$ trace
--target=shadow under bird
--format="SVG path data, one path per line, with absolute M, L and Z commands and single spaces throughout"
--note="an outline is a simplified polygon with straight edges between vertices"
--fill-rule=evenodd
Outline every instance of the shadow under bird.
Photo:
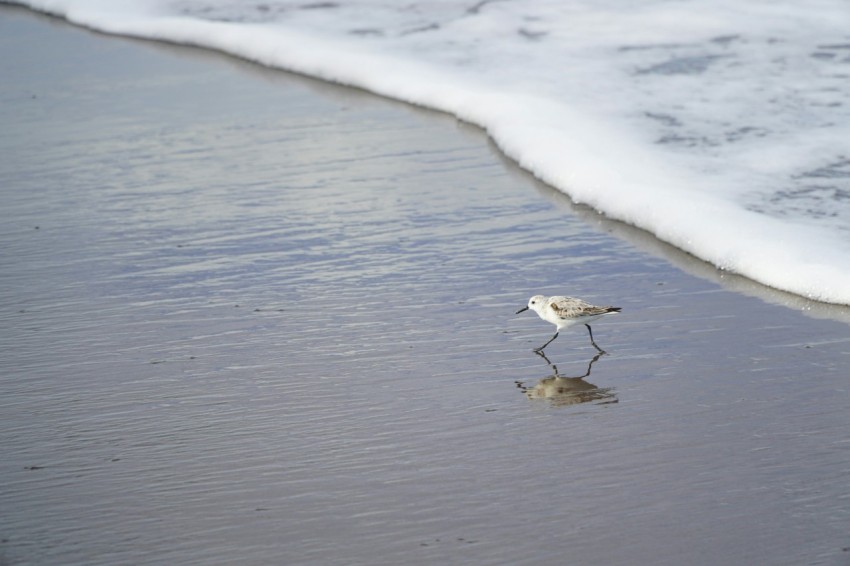
M 557 330 L 552 338 L 534 351 L 540 353 L 547 346 L 558 337 L 560 331 L 575 324 L 582 323 L 587 327 L 592 345 L 600 352 L 605 353 L 594 341 L 592 330 L 589 323 L 601 317 L 619 312 L 622 308 L 610 306 L 596 306 L 576 298 L 564 296 L 558 296 L 546 297 L 542 295 L 535 295 L 529 299 L 527 306 L 517 311 L 516 315 L 530 309 L 537 313 L 540 318 L 556 326 Z

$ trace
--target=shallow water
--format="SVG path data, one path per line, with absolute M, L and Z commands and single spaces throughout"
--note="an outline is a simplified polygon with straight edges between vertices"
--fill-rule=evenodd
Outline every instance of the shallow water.
M 609 234 L 629 230 L 571 206 L 500 159 L 481 132 L 441 115 L 195 51 L 96 36 L 15 10 L 0 9 L 1 74 L 0 195 L 0 341 L 4 354 L 0 360 L 0 564 L 208 563 L 365 564 L 432 563 L 583 564 L 847 564 L 850 544 L 850 453 L 847 372 L 850 350 L 846 311 L 830 309 L 815 319 L 768 293 L 756 299 L 671 267 L 660 250 Z M 557 370 L 529 350 L 551 337 L 552 328 L 532 316 L 512 315 L 536 292 L 571 294 L 624 307 L 623 313 L 594 325 L 595 340 L 608 351 L 579 382 L 596 354 L 580 327 L 564 333 L 546 351 Z
M 266 65 L 331 81 L 448 113 L 483 128 L 503 152 L 541 180 L 607 216 L 644 229 L 661 239 L 717 267 L 799 296 L 850 306 L 850 165 L 846 140 L 850 138 L 850 95 L 848 79 L 850 14 L 843 0 L 819 0 L 816 9 L 792 0 L 689 0 L 687 4 L 666 0 L 588 2 L 535 0 L 468 3 L 464 0 L 405 2 L 370 0 L 331 2 L 200 0 L 123 0 L 119 7 L 97 0 L 11 0 L 103 32 L 204 47 Z

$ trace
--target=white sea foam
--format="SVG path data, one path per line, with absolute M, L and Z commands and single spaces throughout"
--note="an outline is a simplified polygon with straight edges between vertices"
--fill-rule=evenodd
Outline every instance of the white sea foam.
M 850 13 L 845 0 L 820 0 L 803 3 L 790 0 L 650 0 L 638 3 L 621 0 L 509 0 L 396 2 L 392 0 L 309 1 L 154 0 L 14 0 L 18 3 L 103 31 L 210 47 L 269 65 L 359 87 L 408 102 L 443 110 L 484 127 L 504 152 L 541 179 L 611 217 L 636 225 L 707 261 L 771 286 L 822 301 L 850 304 Z

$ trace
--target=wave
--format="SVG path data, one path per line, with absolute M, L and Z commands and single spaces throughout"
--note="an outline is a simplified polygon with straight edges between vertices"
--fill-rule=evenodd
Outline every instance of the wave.
M 504 153 L 546 183 L 611 218 L 631 224 L 719 268 L 781 290 L 823 302 L 850 304 L 850 34 L 850 11 L 843 0 L 821 0 L 804 4 L 790 1 L 651 0 L 637 4 L 623 0 L 553 2 L 545 0 L 436 0 L 400 4 L 387 0 L 314 1 L 160 0 L 16 0 L 9 2 L 65 18 L 70 22 L 108 33 L 193 45 L 223 51 L 255 62 L 359 88 L 413 104 L 444 111 L 484 128 Z

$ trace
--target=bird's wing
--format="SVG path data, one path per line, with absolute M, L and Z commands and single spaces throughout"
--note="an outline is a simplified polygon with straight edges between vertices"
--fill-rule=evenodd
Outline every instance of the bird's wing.
M 561 319 L 577 318 L 585 316 L 593 316 L 609 312 L 609 307 L 599 307 L 577 298 L 560 296 L 556 297 L 551 297 L 549 301 L 549 306 Z

